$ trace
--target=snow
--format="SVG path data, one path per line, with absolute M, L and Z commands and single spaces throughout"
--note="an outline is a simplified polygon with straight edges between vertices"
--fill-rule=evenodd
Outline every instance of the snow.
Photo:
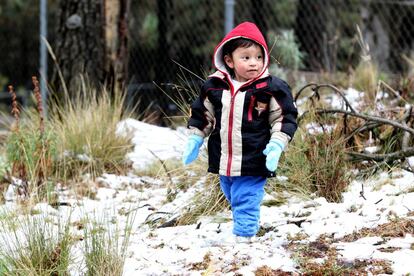
M 363 102 L 363 93 L 351 87 L 343 91 L 344 96 L 345 96 L 348 101 L 348 102 L 352 103 L 353 106 L 356 110 Z M 346 109 L 345 103 L 343 99 L 340 95 L 334 93 L 326 95 L 327 99 L 331 104 L 332 108 L 345 109 Z
M 385 173 L 379 174 L 364 182 L 354 181 L 343 195 L 343 203 L 331 203 L 322 198 L 306 200 L 291 196 L 284 205 L 276 207 L 261 206 L 261 226 L 272 229 L 252 243 L 235 243 L 232 234 L 231 211 L 226 211 L 211 217 L 200 218 L 197 224 L 162 228 L 152 228 L 146 222 L 152 219 L 161 218 L 171 219 L 188 205 L 205 180 L 204 178 L 186 190 L 178 193 L 176 199 L 171 202 L 166 202 L 167 188 L 161 179 L 131 174 L 120 176 L 109 174 L 104 174 L 96 180 L 99 185 L 95 199 L 74 199 L 62 188 L 61 199 L 70 204 L 56 209 L 44 203 L 37 204 L 33 209 L 47 216 L 59 216 L 63 220 L 69 220 L 73 223 L 86 218 L 104 218 L 115 221 L 122 227 L 127 221 L 126 212 L 135 215 L 132 225 L 133 231 L 127 251 L 123 275 L 201 275 L 206 272 L 213 275 L 254 275 L 254 271 L 261 266 L 299 273 L 294 256 L 286 247 L 294 236 L 303 236 L 301 243 L 307 243 L 317 240 L 323 233 L 337 239 L 332 245 L 338 251 L 338 258 L 348 261 L 378 259 L 390 261 L 395 275 L 414 274 L 414 266 L 413 233 L 407 233 L 404 237 L 388 238 L 377 236 L 364 237 L 349 243 L 340 239 L 363 228 L 372 228 L 388 222 L 393 217 L 414 219 L 414 174 L 397 170 L 393 173 Z M 128 132 L 134 135 L 135 149 L 128 156 L 133 163 L 134 168 L 143 168 L 158 158 L 163 160 L 180 157 L 186 137 L 184 129 L 175 130 L 150 125 L 130 119 L 119 124 L 119 133 Z M 7 191 L 6 204 L 0 207 L 0 218 L 5 209 L 18 208 L 11 188 Z M 72 252 L 81 260 L 82 246 L 78 242 Z M 76 266 L 70 271 L 72 275 L 82 275 L 82 270 Z M 199 268 L 207 256 L 210 260 L 204 268 Z M 388 247 L 396 250 L 391 252 L 384 252 L 379 249 Z M 8 234 L 0 229 L 0 237 Z M 266 198 L 273 198 L 267 194 Z
M 135 145 L 134 151 L 127 156 L 132 160 L 133 160 L 134 168 L 145 168 L 145 166 L 150 164 L 158 158 L 164 160 L 175 157 L 180 156 L 183 149 L 184 144 L 186 140 L 185 129 L 181 127 L 176 132 L 168 128 L 155 126 L 131 119 L 127 119 L 119 124 L 118 133 L 133 133 L 133 142 Z

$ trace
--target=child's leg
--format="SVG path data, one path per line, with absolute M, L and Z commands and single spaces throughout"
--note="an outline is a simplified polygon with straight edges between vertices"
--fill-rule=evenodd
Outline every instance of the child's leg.
M 220 175 L 220 185 L 221 189 L 223 192 L 227 200 L 231 203 L 231 192 L 230 194 L 232 183 L 232 177 L 229 177 Z
M 264 195 L 264 186 L 267 178 L 258 176 L 241 176 L 239 177 L 233 177 L 233 182 L 231 186 L 231 204 L 234 224 L 233 231 L 234 234 L 240 236 L 245 236 L 249 237 L 255 235 L 259 229 L 260 209 L 260 205 Z

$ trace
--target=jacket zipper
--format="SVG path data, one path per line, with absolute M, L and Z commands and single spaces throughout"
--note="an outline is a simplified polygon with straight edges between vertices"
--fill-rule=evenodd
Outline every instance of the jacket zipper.
M 232 134 L 233 122 L 234 104 L 234 100 L 237 93 L 235 93 L 235 94 L 231 96 L 230 108 L 229 115 L 229 121 L 228 140 L 228 159 L 226 175 L 229 176 L 230 176 L 232 160 Z
M 228 80 L 228 83 L 230 87 L 231 97 L 230 108 L 229 115 L 229 119 L 228 140 L 228 157 L 226 173 L 227 176 L 230 176 L 231 171 L 232 159 L 232 139 L 233 123 L 234 103 L 237 93 L 240 89 L 241 88 L 251 84 L 254 81 L 251 81 L 247 83 L 242 86 L 236 91 L 234 91 L 234 88 L 230 80 Z
M 248 122 L 252 122 L 253 118 L 253 111 L 255 99 L 255 97 L 253 94 L 250 99 L 250 102 L 248 110 Z

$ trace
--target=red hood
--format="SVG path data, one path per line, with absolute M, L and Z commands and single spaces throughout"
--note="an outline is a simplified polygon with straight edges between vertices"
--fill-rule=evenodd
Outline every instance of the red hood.
M 265 40 L 262 34 L 258 28 L 254 23 L 248 22 L 244 22 L 235 27 L 232 31 L 230 31 L 216 47 L 214 53 L 213 59 L 213 63 L 217 70 L 224 74 L 229 75 L 229 73 L 226 68 L 223 60 L 222 53 L 222 49 L 224 44 L 233 39 L 240 38 L 240 37 L 245 38 L 252 40 L 256 42 L 262 46 L 264 50 L 264 64 L 263 71 L 260 73 L 258 78 L 266 71 L 269 64 L 269 57 L 268 48 Z

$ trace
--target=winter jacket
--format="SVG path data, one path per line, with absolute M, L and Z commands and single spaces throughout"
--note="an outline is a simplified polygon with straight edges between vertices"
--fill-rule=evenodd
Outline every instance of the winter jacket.
M 268 171 L 265 166 L 266 158 L 263 151 L 270 139 L 278 139 L 286 145 L 293 137 L 297 127 L 296 121 L 297 110 L 293 103 L 292 94 L 287 83 L 276 77 L 270 76 L 267 69 L 269 62 L 268 49 L 264 38 L 256 25 L 247 22 L 239 25 L 229 33 L 215 49 L 213 61 L 217 71 L 208 78 L 201 88 L 201 93 L 192 105 L 192 111 L 188 126 L 194 134 L 204 137 L 208 137 L 209 172 L 227 176 L 274 176 L 274 172 Z M 235 92 L 230 79 L 230 75 L 225 66 L 222 56 L 222 47 L 227 41 L 241 37 L 250 39 L 261 45 L 264 50 L 264 65 L 263 70 L 257 78 L 248 81 Z

